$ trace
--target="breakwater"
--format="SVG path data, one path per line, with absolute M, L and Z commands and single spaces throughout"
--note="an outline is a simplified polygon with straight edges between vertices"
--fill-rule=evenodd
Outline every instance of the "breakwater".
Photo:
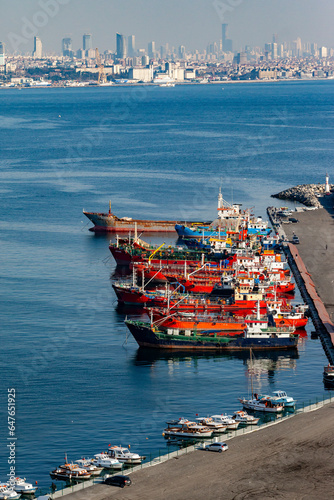
M 295 201 L 303 204 L 308 207 L 316 207 L 320 208 L 322 206 L 318 198 L 325 195 L 325 184 L 304 184 L 300 185 L 286 189 L 276 194 L 270 195 L 274 198 L 291 201 Z M 334 184 L 330 185 L 330 189 L 334 189 Z

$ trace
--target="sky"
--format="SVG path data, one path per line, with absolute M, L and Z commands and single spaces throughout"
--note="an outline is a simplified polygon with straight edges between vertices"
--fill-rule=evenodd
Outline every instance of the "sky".
M 148 41 L 155 40 L 157 48 L 167 43 L 171 46 L 185 45 L 187 50 L 205 50 L 208 44 L 221 39 L 221 22 L 229 23 L 229 36 L 234 41 L 234 50 L 242 50 L 245 45 L 260 46 L 271 42 L 273 33 L 277 33 L 279 42 L 292 41 L 299 37 L 304 41 L 315 42 L 320 46 L 334 47 L 334 31 L 332 27 L 334 16 L 334 0 L 1 0 L 0 41 L 5 42 L 8 53 L 32 53 L 34 35 L 39 36 L 43 44 L 43 52 L 56 54 L 61 52 L 61 39 L 68 36 L 72 38 L 74 51 L 82 47 L 82 35 L 87 32 L 93 35 L 93 48 L 98 47 L 101 52 L 107 49 L 115 50 L 115 33 L 119 32 L 127 36 L 131 34 L 136 35 L 136 48 L 147 48 Z

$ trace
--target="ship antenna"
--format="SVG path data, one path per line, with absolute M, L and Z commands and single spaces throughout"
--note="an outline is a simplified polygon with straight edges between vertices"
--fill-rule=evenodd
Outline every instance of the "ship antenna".
M 111 215 L 111 200 L 109 200 L 109 215 Z

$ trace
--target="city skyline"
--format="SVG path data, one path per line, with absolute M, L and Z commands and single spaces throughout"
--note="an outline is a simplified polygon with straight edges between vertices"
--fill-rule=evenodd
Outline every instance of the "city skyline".
M 206 49 L 207 45 L 222 40 L 222 24 L 228 24 L 228 39 L 233 40 L 233 50 L 242 51 L 246 45 L 261 46 L 272 41 L 273 33 L 277 33 L 279 43 L 293 41 L 299 37 L 304 41 L 312 42 L 329 47 L 334 47 L 334 35 L 331 28 L 331 14 L 334 14 L 334 6 L 332 0 L 295 0 L 293 4 L 285 0 L 267 0 L 264 5 L 263 0 L 252 0 L 251 4 L 243 0 L 237 2 L 230 0 L 213 0 L 208 3 L 203 0 L 184 0 L 182 10 L 176 0 L 168 0 L 164 5 L 159 7 L 151 0 L 145 0 L 140 6 L 132 0 L 124 0 L 121 6 L 106 0 L 99 0 L 95 6 L 85 0 L 31 0 L 28 5 L 18 0 L 14 0 L 3 7 L 0 22 L 0 38 L 6 45 L 7 53 L 31 53 L 35 35 L 43 40 L 43 52 L 51 54 L 61 53 L 61 43 L 63 38 L 71 38 L 74 51 L 83 48 L 82 39 L 84 33 L 92 34 L 93 48 L 99 47 L 100 51 L 109 50 L 116 51 L 115 35 L 116 31 L 127 38 L 133 34 L 136 38 L 136 48 L 147 48 L 149 43 L 154 41 L 157 48 L 167 43 L 176 47 L 185 46 L 187 51 Z

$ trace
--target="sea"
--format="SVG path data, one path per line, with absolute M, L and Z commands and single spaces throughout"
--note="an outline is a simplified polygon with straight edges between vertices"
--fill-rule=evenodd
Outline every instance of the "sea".
M 227 201 L 253 207 L 254 213 L 266 217 L 266 207 L 283 203 L 270 195 L 297 184 L 325 182 L 325 173 L 333 173 L 334 131 L 334 81 L 295 81 L 291 82 L 185 85 L 169 88 L 156 86 L 25 89 L 0 89 L 0 127 L 1 147 L 0 166 L 1 324 L 0 387 L 0 482 L 6 482 L 12 465 L 16 474 L 47 489 L 51 483 L 49 472 L 64 462 L 65 453 L 71 462 L 106 450 L 109 444 L 130 446 L 131 450 L 152 458 L 171 449 L 162 435 L 166 419 L 232 412 L 241 408 L 238 398 L 250 394 L 249 354 L 182 354 L 139 349 L 124 324 L 125 312 L 118 310 L 112 283 L 117 277 L 114 261 L 107 246 L 113 235 L 96 235 L 88 230 L 91 224 L 81 211 L 107 211 L 110 199 L 113 213 L 121 217 L 207 220 L 215 218 L 219 187 Z M 327 360 L 320 341 L 311 334 L 314 328 L 310 320 L 296 352 L 256 354 L 252 371 L 254 388 L 262 394 L 281 389 L 294 396 L 300 406 L 328 396 L 323 386 L 322 372 Z M 175 244 L 176 236 L 142 234 L 148 242 Z M 15 392 L 15 403 L 8 404 L 8 396 Z M 297 291 L 295 302 L 302 301 Z

